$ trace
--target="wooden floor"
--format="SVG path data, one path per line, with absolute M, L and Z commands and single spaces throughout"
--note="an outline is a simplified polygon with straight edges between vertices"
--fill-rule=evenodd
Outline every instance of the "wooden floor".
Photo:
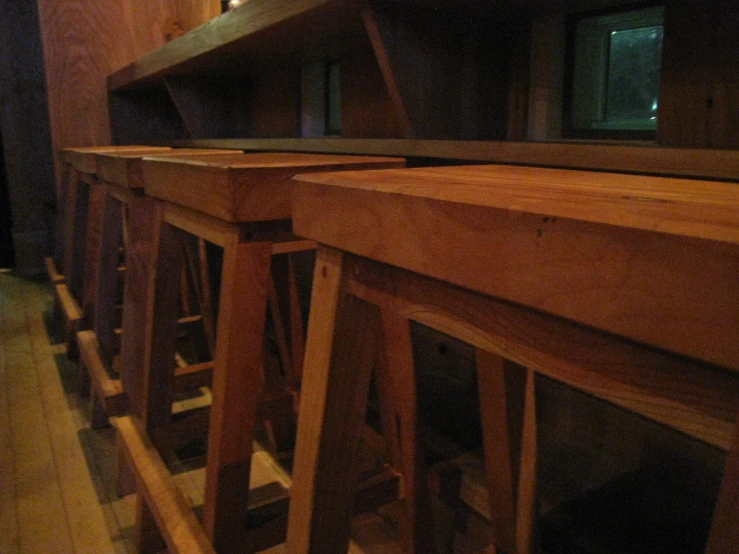
M 76 363 L 67 359 L 60 332 L 53 313 L 53 297 L 48 283 L 23 279 L 5 271 L 0 271 L 0 554 L 136 553 L 133 543 L 134 495 L 118 498 L 114 485 L 114 432 L 112 428 L 93 430 L 89 427 L 87 401 L 79 396 L 79 373 Z M 399 552 L 398 546 L 388 539 L 388 523 L 375 513 L 355 518 L 353 526 L 355 542 L 350 547 L 350 553 L 374 554 Z M 202 465 L 177 468 L 175 479 L 194 507 L 203 503 L 204 471 Z M 257 452 L 252 467 L 252 487 L 275 480 L 289 487 L 289 477 L 263 452 Z M 207 401 L 207 388 L 203 397 L 184 401 L 195 404 Z M 283 553 L 283 546 L 270 549 L 270 554 Z
M 112 485 L 114 437 L 112 428 L 92 432 L 86 418 L 86 401 L 79 397 L 79 375 L 75 364 L 67 360 L 64 346 L 58 345 L 60 334 L 53 317 L 53 300 L 49 284 L 21 279 L 10 273 L 0 273 L 0 553 L 119 553 L 134 552 L 132 544 L 134 497 L 117 498 Z

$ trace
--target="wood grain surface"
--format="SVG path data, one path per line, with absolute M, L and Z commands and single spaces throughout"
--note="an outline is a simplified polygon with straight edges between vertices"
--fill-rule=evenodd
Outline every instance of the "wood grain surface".
M 217 67 L 228 72 L 246 59 L 255 62 L 269 57 L 273 62 L 276 56 L 293 60 L 304 55 L 310 45 L 313 52 L 324 50 L 330 52 L 341 43 L 342 31 L 348 24 L 354 25 L 352 14 L 358 23 L 359 4 L 357 0 L 344 1 L 332 0 L 251 0 L 237 9 L 224 14 L 211 24 L 202 26 L 165 46 L 142 56 L 111 75 L 108 80 L 109 90 L 116 90 L 149 81 L 166 74 L 175 74 Z
M 272 139 L 257 138 L 186 140 L 176 142 L 179 146 L 241 149 L 247 151 L 283 151 L 432 158 L 474 161 L 607 171 L 710 178 L 739 181 L 739 156 L 733 150 L 655 147 L 651 145 L 560 142 L 530 142 L 476 141 L 334 138 Z
M 737 370 L 739 366 L 737 343 L 739 292 L 739 201 L 734 184 L 545 169 L 492 166 L 457 167 L 303 175 L 294 181 L 294 232 L 306 238 L 603 329 L 620 335 Z
M 394 167 L 403 167 L 404 160 L 397 158 L 382 158 L 309 154 L 267 153 L 263 154 L 232 154 L 182 157 L 152 157 L 143 159 L 143 171 L 146 194 L 184 206 L 229 222 L 261 221 L 291 218 L 291 208 L 289 179 L 296 174 L 306 171 L 328 171 L 340 169 L 359 169 Z
M 220 13 L 220 3 L 216 0 L 157 0 L 149 2 L 137 2 L 133 0 L 103 0 L 99 2 L 84 2 L 80 0 L 39 0 L 39 16 L 43 46 L 52 143 L 53 148 L 107 144 L 111 143 L 106 82 L 107 75 L 153 49 L 164 45 L 178 30 L 186 31 L 203 23 Z
M 159 147 L 146 150 L 106 152 L 98 152 L 95 156 L 98 177 L 110 183 L 130 188 L 143 188 L 143 180 L 141 159 L 146 156 L 162 154 L 166 153 L 167 157 L 175 157 L 198 155 L 227 154 L 234 151 L 223 149 L 197 149 L 185 148 L 175 149 Z

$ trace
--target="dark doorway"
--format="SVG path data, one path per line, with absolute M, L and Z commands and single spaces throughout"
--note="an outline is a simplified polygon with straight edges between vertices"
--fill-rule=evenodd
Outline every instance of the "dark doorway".
M 15 263 L 14 257 L 11 231 L 12 225 L 11 213 L 5 169 L 4 154 L 2 144 L 2 140 L 0 140 L 0 268 L 7 268 L 14 267 Z

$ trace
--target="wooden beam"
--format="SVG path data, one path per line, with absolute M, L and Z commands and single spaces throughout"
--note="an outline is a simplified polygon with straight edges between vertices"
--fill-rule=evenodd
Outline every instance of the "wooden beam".
M 44 261 L 48 277 L 51 284 L 54 285 L 64 282 L 64 275 L 58 273 L 55 262 L 53 257 L 45 257 Z
M 674 356 L 519 306 L 449 286 L 434 280 L 363 261 L 348 286 L 352 294 L 381 306 L 390 306 L 413 320 L 532 369 L 541 374 L 632 411 L 725 450 L 731 446 L 736 407 L 739 403 L 739 379 L 724 370 Z
M 730 183 L 542 168 L 492 165 L 310 174 L 293 179 L 293 224 L 296 234 L 346 251 L 536 309 L 673 352 L 739 371 L 739 310 L 739 281 L 735 278 L 739 255 L 739 201 L 736 185 Z
M 163 538 L 171 552 L 180 553 L 216 553 L 187 500 L 177 486 L 162 460 L 142 429 L 140 423 L 130 416 L 114 419 L 114 424 L 128 460 L 134 469 L 139 488 Z
M 672 176 L 685 176 L 739 181 L 739 158 L 735 150 L 686 148 L 671 148 L 640 144 L 610 144 L 574 142 L 539 142 L 440 140 L 306 138 L 302 139 L 261 139 L 219 139 L 176 141 L 179 146 L 241 149 L 247 151 L 279 151 L 312 152 L 457 160 L 622 172 Z
M 306 53 L 308 44 L 318 40 L 326 54 L 342 50 L 347 40 L 345 29 L 350 25 L 357 26 L 360 1 L 318 0 L 281 1 L 267 0 L 251 0 L 235 10 L 231 11 L 129 64 L 108 77 L 108 90 L 117 90 L 153 82 L 159 77 L 169 74 L 195 73 L 205 68 L 219 67 L 226 74 L 239 59 L 241 68 L 249 59 L 253 64 L 267 58 L 274 63 L 278 57 L 284 60 L 295 60 Z M 264 44 L 268 45 L 270 56 L 265 56 Z

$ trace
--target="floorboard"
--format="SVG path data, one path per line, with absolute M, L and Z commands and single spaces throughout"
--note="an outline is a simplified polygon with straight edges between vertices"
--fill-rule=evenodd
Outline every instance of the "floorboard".
M 34 554 L 39 553 L 68 554 L 135 554 L 134 533 L 135 495 L 118 498 L 115 480 L 115 434 L 112 428 L 93 430 L 89 428 L 87 399 L 80 397 L 79 368 L 75 362 L 67 359 L 59 323 L 53 320 L 53 296 L 51 287 L 46 283 L 22 279 L 7 271 L 0 271 L 0 554 Z M 349 552 L 353 554 L 374 554 L 399 552 L 388 537 L 393 533 L 386 520 L 376 514 L 355 517 L 354 528 L 360 544 L 352 542 Z M 174 463 L 175 480 L 198 513 L 202 505 L 205 477 L 204 456 Z M 283 487 L 290 487 L 290 476 L 265 452 L 257 450 L 252 465 L 252 488 L 277 481 Z M 210 391 L 204 387 L 201 392 L 177 402 L 174 412 L 210 404 Z M 285 552 L 281 545 L 264 552 L 275 554 Z

